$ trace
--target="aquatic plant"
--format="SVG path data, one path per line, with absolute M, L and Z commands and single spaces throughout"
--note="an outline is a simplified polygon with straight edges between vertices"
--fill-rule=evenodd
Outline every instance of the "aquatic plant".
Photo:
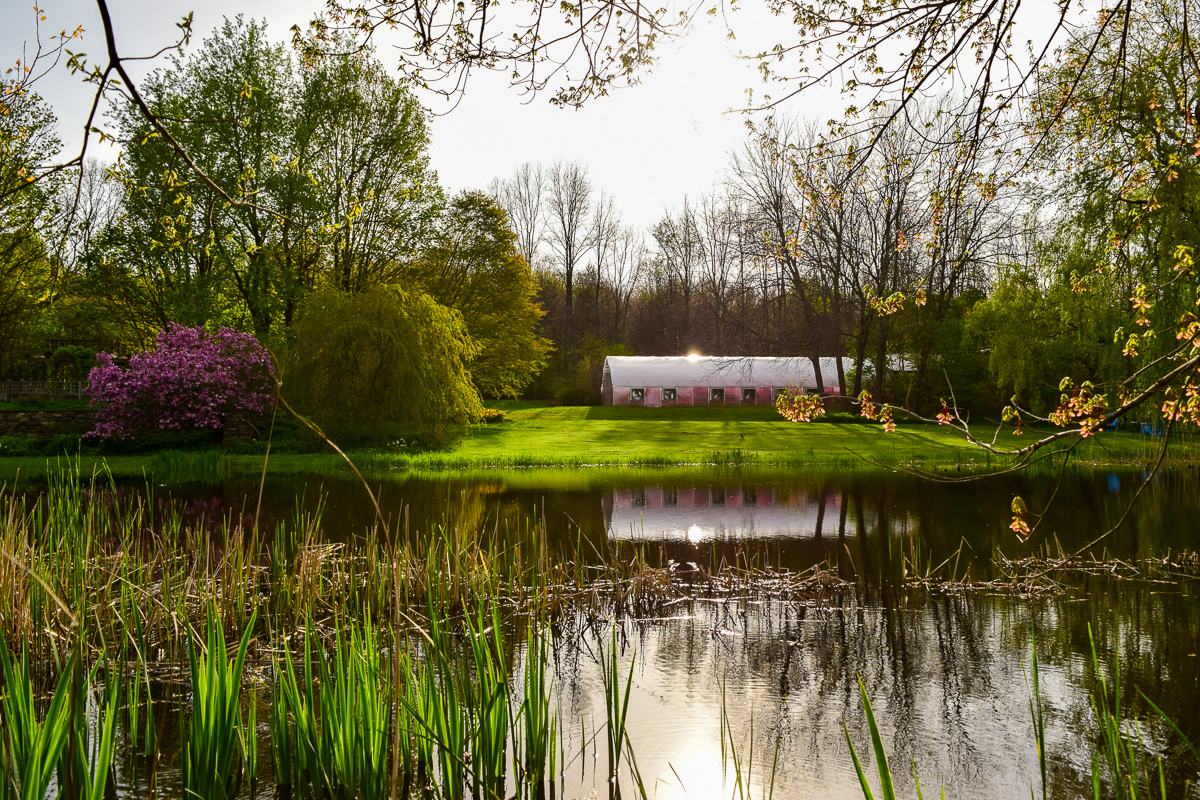
M 547 780 L 553 785 L 555 778 L 558 720 L 551 703 L 552 693 L 546 677 L 550 657 L 548 635 L 546 631 L 531 630 L 526 641 L 522 699 L 516 715 L 520 735 L 514 734 L 516 772 L 518 785 L 531 792 L 542 791 Z
M 471 718 L 471 754 L 470 769 L 473 797 L 505 799 L 506 763 L 511 715 L 508 668 L 501 633 L 502 625 L 496 604 L 487 600 L 489 592 L 476 602 L 476 610 L 466 621 L 466 632 L 470 645 L 472 673 L 464 677 L 463 683 L 468 687 Z
M 733 784 L 730 795 L 738 800 L 751 800 L 755 760 L 754 745 L 754 716 L 751 710 L 747 745 L 744 751 L 739 750 L 728 711 L 726 685 L 726 680 L 724 675 L 721 682 L 720 728 L 721 746 L 722 772 L 726 787 L 729 787 L 729 771 L 733 771 Z M 781 736 L 776 736 L 774 752 L 769 776 L 763 787 L 762 796 L 764 800 L 773 798 L 778 769 L 779 758 L 781 746 Z
M 1097 691 L 1092 693 L 1091 704 L 1097 728 L 1097 744 L 1091 759 L 1092 796 L 1097 800 L 1108 795 L 1120 800 L 1156 797 L 1167 800 L 1167 786 L 1161 756 L 1152 770 L 1144 764 L 1141 726 L 1137 721 L 1123 722 L 1121 715 L 1121 690 L 1119 661 L 1115 664 L 1111 683 L 1104 675 L 1089 623 L 1088 632 Z M 1035 633 L 1032 637 L 1031 671 L 1032 679 L 1030 706 L 1043 798 L 1049 796 L 1044 716 L 1042 706 Z M 896 800 L 895 784 L 878 725 L 860 676 L 858 682 L 883 800 Z M 865 800 L 874 800 L 874 794 L 844 720 L 844 735 Z M 1200 754 L 1175 723 L 1143 694 L 1146 701 L 1199 763 Z M 915 762 L 913 774 L 918 800 L 924 800 Z M 1037 796 L 1031 784 L 1030 797 Z
M 95 702 L 97 675 L 103 665 L 100 661 L 88 672 L 76 657 L 69 669 L 61 676 L 60 681 L 70 681 L 72 688 L 69 738 L 56 770 L 58 786 L 63 794 L 77 800 L 104 800 L 108 795 L 110 768 L 113 761 L 117 723 L 117 711 L 120 699 L 120 683 L 115 673 L 109 669 L 103 692 L 106 699 L 102 707 Z
M 314 650 L 308 623 L 304 637 L 303 670 L 299 677 L 289 650 L 285 656 L 282 671 L 277 664 L 275 697 L 282 709 L 273 711 L 271 719 L 272 756 L 276 766 L 277 783 L 295 787 L 300 793 L 311 793 L 319 797 L 357 797 L 374 800 L 386 797 L 389 735 L 392 706 L 392 684 L 373 625 L 368 621 L 348 625 L 348 638 L 339 627 L 329 656 Z
M 183 786 L 188 796 L 208 800 L 225 800 L 234 796 L 251 763 L 248 751 L 255 743 L 254 737 L 245 734 L 240 702 L 243 671 L 253 623 L 245 629 L 233 660 L 227 657 L 226 639 L 219 619 L 214 611 L 209 610 L 206 641 L 202 646 L 193 630 L 188 637 L 188 655 L 190 668 L 192 703 L 186 722 L 181 767 Z
M 24 651 L 15 665 L 5 644 L 0 640 L 0 670 L 3 674 L 4 690 L 0 700 L 0 720 L 4 731 L 3 750 L 0 754 L 0 796 L 5 800 L 43 800 L 72 734 L 72 673 L 75 667 L 74 656 L 67 671 L 61 676 L 45 714 L 40 721 L 36 712 L 28 656 Z
M 606 722 L 605 726 L 610 787 L 610 796 L 620 796 L 619 765 L 621 757 L 626 749 L 627 719 L 634 667 L 636 656 L 631 660 L 629 671 L 622 686 L 618 660 L 618 643 L 617 630 L 615 625 L 612 632 L 612 639 L 606 656 L 601 647 L 600 661 L 605 700 Z

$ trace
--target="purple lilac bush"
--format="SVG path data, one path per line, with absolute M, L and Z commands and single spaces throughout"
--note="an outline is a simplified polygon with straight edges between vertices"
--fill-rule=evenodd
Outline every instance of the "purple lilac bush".
M 115 365 L 110 354 L 98 353 L 98 365 L 91 370 L 91 407 L 95 410 L 96 428 L 87 437 L 128 439 L 141 429 L 223 428 L 226 414 L 238 411 L 262 415 L 273 402 L 273 363 L 268 352 L 253 335 L 223 327 L 209 334 L 203 327 L 185 327 L 172 323 L 157 335 L 154 349 L 131 356 L 127 370 Z

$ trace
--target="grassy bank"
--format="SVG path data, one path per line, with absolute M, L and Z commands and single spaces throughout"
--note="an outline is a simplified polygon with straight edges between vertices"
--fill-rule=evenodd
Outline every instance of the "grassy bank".
M 508 402 L 495 404 L 508 414 L 502 423 L 467 427 L 453 445 L 437 451 L 398 446 L 350 451 L 355 462 L 362 470 L 380 475 L 409 470 L 448 471 L 542 467 L 574 468 L 598 466 L 664 467 L 694 465 L 805 467 L 857 467 L 876 463 L 891 466 L 994 468 L 1009 462 L 968 443 L 961 434 L 946 427 L 903 424 L 894 432 L 886 435 L 879 426 L 850 416 L 806 424 L 787 423 L 768 407 L 735 408 L 717 407 L 649 409 L 638 408 L 550 407 L 542 403 Z M 151 474 L 176 480 L 201 480 L 261 473 L 263 455 L 211 449 L 83 458 L 84 470 L 104 463 L 118 477 Z M 1157 459 L 1162 439 L 1128 432 L 1108 432 L 1079 444 L 1073 456 L 1080 462 L 1108 465 L 1149 463 Z M 273 453 L 267 468 L 274 474 L 339 472 L 348 469 L 336 453 Z M 54 466 L 43 456 L 0 458 L 0 476 L 10 479 L 18 473 L 35 478 Z M 1176 434 L 1169 460 L 1173 463 L 1200 463 L 1200 440 L 1192 433 Z M 1027 444 L 1041 432 L 1035 430 L 1019 437 L 1006 430 L 997 437 L 998 446 L 1015 448 Z

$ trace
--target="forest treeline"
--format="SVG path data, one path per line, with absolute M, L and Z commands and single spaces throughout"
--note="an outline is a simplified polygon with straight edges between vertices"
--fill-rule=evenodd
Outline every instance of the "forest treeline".
M 994 170 L 994 164 L 966 163 L 924 144 L 920 137 L 889 137 L 866 162 L 847 159 L 853 140 L 830 146 L 817 129 L 773 121 L 732 154 L 712 192 L 682 200 L 647 231 L 623 225 L 615 200 L 593 187 L 583 164 L 523 165 L 511 177 L 494 182 L 490 190 L 506 208 L 524 254 L 538 274 L 545 335 L 560 347 L 534 389 L 563 400 L 594 399 L 602 357 L 607 354 L 841 357 L 838 374 L 820 375 L 822 386 L 856 397 L 864 388 L 879 397 L 900 392 L 899 400 L 922 401 L 945 391 L 948 378 L 967 402 L 999 403 L 997 388 L 988 378 L 985 335 L 971 327 L 971 311 L 989 296 L 999 270 L 1024 259 L 1025 235 L 1014 215 L 1033 215 L 1015 185 L 994 192 L 974 181 L 962 189 L 952 185 L 963 170 L 982 176 Z M 909 370 L 895 372 L 896 355 L 903 356 Z
M 1079 60 L 1067 52 L 1042 75 L 1026 113 L 981 146 L 948 99 L 905 108 L 903 122 L 879 133 L 844 124 L 824 127 L 781 116 L 762 122 L 735 153 L 713 155 L 711 192 L 681 199 L 647 230 L 624 224 L 618 201 L 592 182 L 583 163 L 526 164 L 482 190 L 447 196 L 429 159 L 427 113 L 368 48 L 290 48 L 270 39 L 263 24 L 231 19 L 192 50 L 179 53 L 140 86 L 151 110 L 196 164 L 188 165 L 133 104 L 120 99 L 108 109 L 107 128 L 122 147 L 121 158 L 25 186 L 29 176 L 60 151 L 54 114 L 34 92 L 5 95 L 0 156 L 0 368 L 6 378 L 83 378 L 99 350 L 125 355 L 147 348 L 169 323 L 252 332 L 279 359 L 284 390 L 335 428 L 407 418 L 438 424 L 478 418 L 481 398 L 526 396 L 576 403 L 597 401 L 602 360 L 609 354 L 839 357 L 838 375 L 821 375 L 825 385 L 927 411 L 952 393 L 960 408 L 996 415 L 1011 399 L 1041 414 L 1061 403 L 1060 380 L 1110 382 L 1130 379 L 1175 343 L 1153 332 L 1170 329 L 1197 301 L 1191 255 L 1197 236 L 1193 105 L 1187 92 L 1164 91 L 1181 69 L 1169 36 L 1174 11 L 1163 5 Z M 1118 59 L 1140 77 L 1117 94 L 1104 90 L 1106 73 Z M 1059 103 L 1065 81 L 1073 86 L 1070 104 Z
M 952 98 L 904 108 L 899 123 L 882 129 L 844 122 L 821 126 L 777 118 L 760 125 L 741 148 L 713 166 L 714 188 L 703 196 L 683 198 L 647 231 L 622 225 L 618 204 L 592 183 L 583 164 L 526 164 L 489 187 L 508 212 L 521 249 L 538 276 L 543 332 L 558 348 L 532 390 L 564 401 L 594 399 L 604 354 L 840 356 L 839 374 L 822 380 L 855 397 L 863 388 L 894 403 L 928 413 L 946 399 L 965 411 L 998 416 L 1008 403 L 1047 416 L 1081 385 L 1118 387 L 1112 401 L 1150 384 L 1157 371 L 1174 362 L 1195 318 L 1198 285 L 1192 258 L 1200 236 L 1195 83 L 1180 82 L 1189 72 L 1184 9 L 1152 2 L 1126 29 L 1090 29 L 1036 77 L 1031 104 L 981 140 Z M 1147 405 L 1137 415 L 1155 419 L 1161 409 Z M 1114 92 L 1112 75 L 1128 75 Z

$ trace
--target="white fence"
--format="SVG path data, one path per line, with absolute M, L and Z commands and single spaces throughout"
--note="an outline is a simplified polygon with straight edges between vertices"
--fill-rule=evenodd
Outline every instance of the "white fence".
M 6 402 L 13 401 L 22 397 L 55 398 L 70 398 L 81 399 L 88 394 L 89 382 L 85 381 L 0 381 L 0 401 Z

